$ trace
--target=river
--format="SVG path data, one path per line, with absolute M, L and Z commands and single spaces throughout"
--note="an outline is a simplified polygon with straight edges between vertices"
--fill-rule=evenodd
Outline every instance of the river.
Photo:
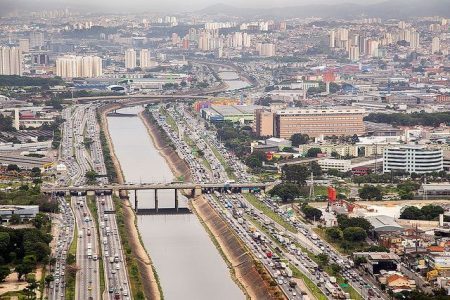
M 194 299 L 198 300 L 223 299 L 245 299 L 244 294 L 232 280 L 228 267 L 209 237 L 200 222 L 194 214 L 187 215 L 168 215 L 138 216 L 138 228 L 145 247 L 149 253 L 159 276 L 165 299 Z M 168 182 L 173 181 L 174 177 L 167 163 L 155 148 L 142 121 L 137 117 L 108 117 L 108 126 L 116 154 L 127 182 Z M 139 208 L 154 208 L 154 200 L 153 191 L 138 191 Z M 174 190 L 158 191 L 159 207 L 174 207 Z M 187 207 L 187 199 L 180 195 L 180 207 Z M 136 108 L 120 110 L 127 113 L 138 112 Z M 134 204 L 134 196 L 131 192 L 130 201 Z

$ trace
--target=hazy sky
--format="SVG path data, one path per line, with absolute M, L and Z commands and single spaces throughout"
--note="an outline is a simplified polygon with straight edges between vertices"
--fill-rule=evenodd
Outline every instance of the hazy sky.
M 296 0 L 0 0 L 0 4 L 5 4 L 11 8 L 19 5 L 16 3 L 27 4 L 34 7 L 48 8 L 49 4 L 54 4 L 60 6 L 66 5 L 86 8 L 94 6 L 97 8 L 103 8 L 107 11 L 115 10 L 132 11 L 140 11 L 144 10 L 157 11 L 191 11 L 200 9 L 212 5 L 222 3 L 239 7 L 258 7 L 263 8 L 291 6 L 310 4 L 362 3 L 366 3 L 382 2 L 383 0 Z

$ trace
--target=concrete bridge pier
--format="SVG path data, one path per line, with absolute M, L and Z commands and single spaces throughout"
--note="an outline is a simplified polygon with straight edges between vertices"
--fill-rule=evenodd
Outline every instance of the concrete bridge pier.
M 175 207 L 177 213 L 179 209 L 178 196 L 178 190 L 176 189 L 174 190 L 175 196 Z
M 135 203 L 134 207 L 135 205 L 135 211 L 137 214 L 138 210 L 138 195 L 137 190 L 134 190 L 135 197 L 134 201 Z
M 155 210 L 157 214 L 158 212 L 158 198 L 157 189 L 154 189 L 154 193 L 155 205 Z

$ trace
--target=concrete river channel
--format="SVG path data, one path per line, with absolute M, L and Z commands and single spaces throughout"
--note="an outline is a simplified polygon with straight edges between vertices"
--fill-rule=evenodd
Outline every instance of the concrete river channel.
M 232 279 L 228 267 L 211 240 L 195 214 L 186 215 L 138 215 L 138 228 L 145 247 L 150 255 L 159 276 L 165 299 L 185 299 L 194 300 L 245 299 L 244 294 Z M 110 116 L 108 120 L 109 130 L 117 157 L 120 162 L 124 177 L 126 182 L 170 182 L 175 180 L 168 164 L 155 147 L 142 121 L 137 116 L 129 117 L 118 117 Z M 158 190 L 159 207 L 174 207 L 174 191 L 170 190 Z M 154 196 L 153 191 L 140 191 L 138 195 L 140 208 L 154 208 Z M 135 113 L 143 109 L 135 107 L 119 110 L 124 113 Z M 187 201 L 186 197 L 180 196 L 180 207 L 187 207 Z M 134 193 L 130 192 L 130 201 L 134 203 Z

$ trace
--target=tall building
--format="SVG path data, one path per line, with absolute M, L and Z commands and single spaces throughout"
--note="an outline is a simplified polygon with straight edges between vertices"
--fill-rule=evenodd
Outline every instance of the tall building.
M 361 135 L 365 133 L 365 127 L 363 121 L 365 110 L 351 107 L 335 107 L 331 108 L 310 108 L 304 109 L 294 108 L 290 108 L 276 111 L 274 118 L 274 133 L 276 137 L 288 139 L 295 133 L 307 134 L 312 137 L 318 137 L 322 135 L 326 136 L 355 135 L 353 134 Z
M 127 49 L 125 52 L 125 67 L 128 69 L 133 69 L 137 67 L 137 62 L 136 51 L 133 49 Z
M 271 57 L 276 55 L 275 45 L 272 43 L 258 43 L 256 46 L 256 48 L 259 54 L 259 56 L 266 57 Z
M 418 49 L 420 45 L 420 36 L 418 32 L 415 31 L 411 33 L 410 42 L 410 47 L 413 49 Z
M 151 62 L 150 51 L 147 49 L 142 49 L 140 52 L 140 67 L 142 68 L 146 68 L 151 67 Z
M 349 58 L 350 60 L 356 62 L 354 61 L 359 61 L 360 54 L 359 51 L 359 47 L 354 45 L 349 47 Z
M 30 43 L 29 39 L 19 39 L 19 47 L 22 53 L 28 53 L 30 49 Z
M 44 33 L 42 32 L 37 32 L 33 31 L 32 33 L 31 31 L 29 36 L 30 42 L 30 48 L 40 48 L 44 46 Z
M 438 37 L 433 37 L 432 41 L 431 50 L 432 54 L 439 52 L 440 52 L 440 38 Z
M 95 56 L 85 56 L 65 55 L 56 59 L 56 75 L 65 78 L 71 78 L 80 77 L 91 78 L 100 76 L 103 74 L 102 65 L 102 58 Z
M 331 32 L 330 30 L 329 39 L 329 47 L 331 48 L 335 48 L 336 36 L 336 34 L 334 30 L 332 30 Z
M 383 150 L 383 172 L 400 171 L 411 173 L 416 173 L 421 174 L 425 173 L 438 172 L 443 170 L 443 153 L 442 149 L 435 149 L 420 145 L 404 145 L 406 146 L 392 147 L 388 147 Z
M 22 69 L 22 54 L 19 48 L 15 47 L 0 47 L 0 75 L 22 75 L 23 70 Z

